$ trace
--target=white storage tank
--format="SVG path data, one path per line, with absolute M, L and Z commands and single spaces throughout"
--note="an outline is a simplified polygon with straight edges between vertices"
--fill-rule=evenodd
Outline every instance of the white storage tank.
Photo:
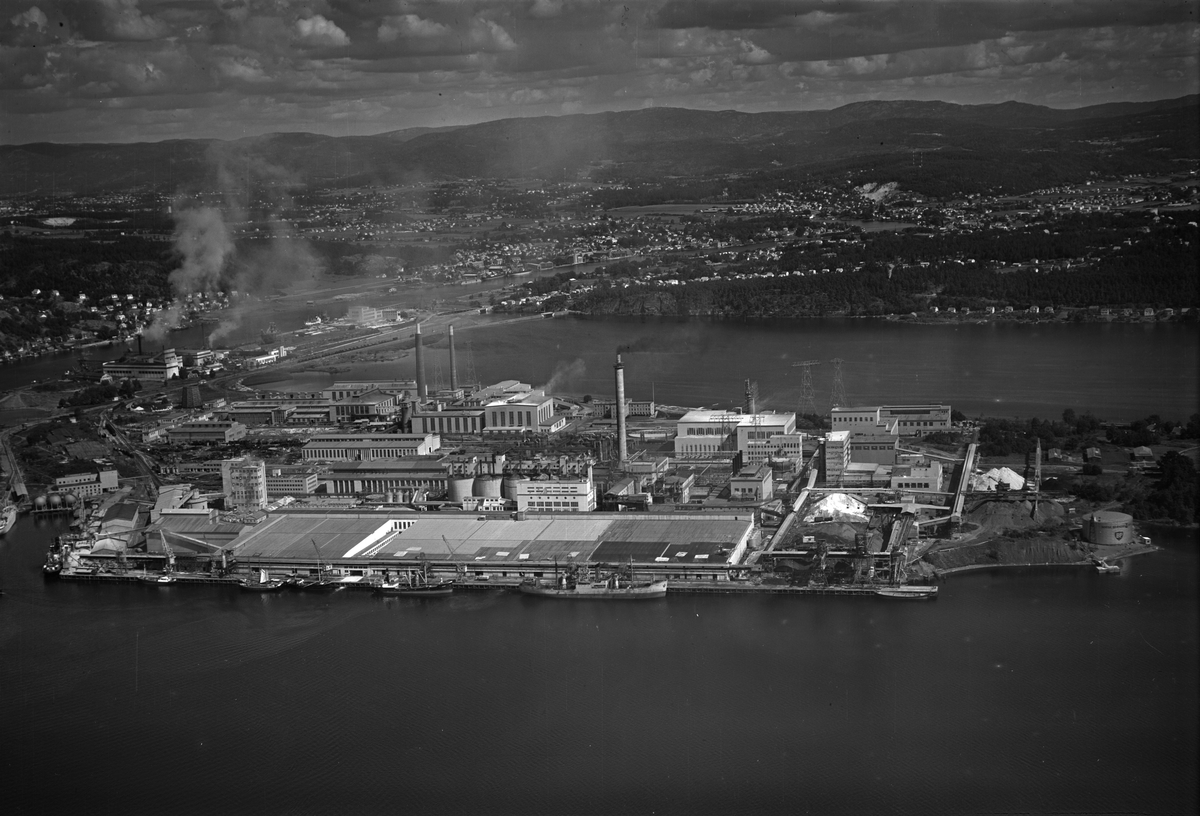
M 62 496 L 55 492 L 49 494 L 48 499 L 49 505 L 51 509 L 56 509 L 62 506 Z
M 473 495 L 474 479 L 469 476 L 451 476 L 448 482 L 448 500 L 453 503 L 460 503 Z
M 1101 545 L 1127 545 L 1134 541 L 1135 535 L 1132 516 L 1128 514 L 1114 511 L 1096 511 L 1085 516 L 1082 521 L 1081 530 L 1084 540 L 1090 543 Z

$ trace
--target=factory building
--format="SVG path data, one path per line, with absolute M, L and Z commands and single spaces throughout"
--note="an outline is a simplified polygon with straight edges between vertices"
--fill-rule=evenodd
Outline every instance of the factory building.
M 625 401 L 626 409 L 626 416 L 655 417 L 657 412 L 656 403 L 652 400 L 634 400 L 627 397 Z M 602 397 L 593 399 L 591 403 L 592 409 L 596 417 L 616 419 L 616 402 L 615 398 Z
M 53 489 L 58 492 L 69 492 L 81 498 L 87 498 L 98 496 L 107 491 L 117 490 L 119 486 L 119 478 L 118 471 L 111 469 L 97 471 L 71 474 L 55 478 L 53 484 Z
M 678 422 L 675 443 L 675 458 L 698 458 L 729 455 L 735 450 L 742 452 L 744 457 L 762 461 L 771 455 L 769 450 L 772 437 L 789 436 L 795 433 L 796 423 L 795 413 L 756 412 L 752 414 L 706 409 L 689 410 Z
M 446 459 L 436 456 L 422 456 L 401 459 L 335 463 L 322 478 L 330 495 L 349 496 L 368 494 L 397 494 L 400 501 L 411 501 L 428 496 L 441 496 L 447 492 L 448 480 L 448 469 Z
M 299 497 L 312 495 L 316 492 L 320 482 L 316 469 L 300 466 L 269 466 L 265 478 L 265 486 L 267 498 L 278 498 L 286 496 Z
M 537 433 L 549 432 L 556 424 L 553 409 L 553 399 L 540 390 L 532 390 L 510 394 L 488 402 L 484 408 L 485 424 L 484 432 L 495 434 L 520 433 L 528 432 Z M 564 424 L 560 419 L 559 427 Z
M 484 409 L 469 407 L 444 407 L 440 402 L 412 412 L 412 428 L 415 433 L 436 434 L 482 434 L 484 427 Z
M 222 490 L 226 495 L 226 501 L 228 508 L 241 510 L 263 508 L 267 503 L 268 497 L 266 467 L 262 460 L 246 457 L 223 460 L 221 469 L 222 481 Z
M 595 486 L 590 474 L 584 479 L 548 479 L 542 480 L 520 479 L 515 481 L 515 498 L 518 511 L 543 512 L 593 512 L 597 505 Z
M 899 445 L 899 436 L 894 433 L 872 433 L 852 432 L 850 438 L 850 456 L 852 461 L 858 463 L 895 464 Z
M 182 367 L 182 360 L 173 349 L 166 349 L 160 355 L 139 357 L 122 360 L 107 362 L 102 365 L 103 378 L 112 380 L 137 379 L 145 383 L 160 383 L 164 384 L 180 375 Z
M 205 420 L 188 422 L 167 430 L 168 440 L 173 444 L 182 444 L 201 443 L 208 444 L 227 443 L 245 438 L 248 429 L 244 424 L 232 421 Z
M 845 430 L 835 430 L 829 432 L 826 436 L 824 448 L 825 481 L 826 485 L 840 485 L 844 483 L 845 477 L 851 463 L 850 455 L 851 451 L 849 442 L 850 432 Z
M 908 492 L 935 491 L 941 491 L 942 471 L 942 463 L 936 460 L 932 460 L 921 464 L 898 465 L 893 468 L 889 485 L 891 489 Z
M 830 413 L 831 428 L 835 431 L 843 430 L 871 434 L 886 434 L 915 435 L 951 430 L 951 406 L 928 404 L 924 405 L 895 405 L 864 407 L 833 407 Z
M 378 390 L 375 390 L 349 396 L 335 402 L 335 418 L 340 422 L 367 419 L 385 419 L 393 415 L 398 409 L 396 396 Z
M 735 501 L 764 502 L 773 499 L 773 490 L 772 471 L 769 465 L 761 464 L 756 467 L 752 466 L 745 468 L 730 479 L 730 496 Z
M 425 456 L 435 453 L 441 446 L 440 436 L 431 434 L 320 434 L 309 438 L 301 451 L 304 461 L 371 461 L 379 459 L 394 459 L 413 456 Z
M 370 380 L 366 381 L 337 381 L 324 390 L 324 397 L 329 400 L 340 400 L 372 391 L 378 391 L 400 397 L 406 393 L 410 395 L 415 394 L 416 388 L 416 380 Z
M 288 507 L 271 513 L 257 525 L 247 526 L 226 548 L 242 565 L 313 569 L 318 557 L 345 581 L 365 580 L 419 561 L 429 564 L 435 572 L 464 579 L 550 575 L 558 564 L 632 564 L 639 577 L 728 580 L 727 566 L 741 561 L 753 532 L 753 515 L 749 511 L 699 515 L 678 514 L 588 513 L 539 514 L 528 517 L 481 517 L 474 513 L 397 513 L 385 511 L 324 511 Z

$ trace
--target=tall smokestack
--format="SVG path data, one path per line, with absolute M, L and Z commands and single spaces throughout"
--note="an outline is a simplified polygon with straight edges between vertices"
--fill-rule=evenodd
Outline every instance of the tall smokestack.
M 138 350 L 138 354 L 141 355 L 143 354 L 143 347 L 142 343 L 143 339 L 142 335 L 140 332 L 137 334 Z
M 449 327 L 449 348 L 450 386 L 451 390 L 456 390 L 458 386 L 457 384 L 456 363 L 454 337 L 454 327 L 451 323 Z
M 417 395 L 417 401 L 421 403 L 427 396 L 426 390 L 422 343 L 421 326 L 419 322 L 416 324 L 415 345 L 415 352 Z
M 618 352 L 614 368 L 615 372 L 616 406 L 617 418 L 618 454 L 619 462 L 624 465 L 628 457 L 626 437 L 626 416 L 624 378 L 623 372 L 624 367 Z
M 757 384 L 748 379 L 745 382 L 745 392 L 747 412 L 751 415 L 756 414 L 756 410 Z

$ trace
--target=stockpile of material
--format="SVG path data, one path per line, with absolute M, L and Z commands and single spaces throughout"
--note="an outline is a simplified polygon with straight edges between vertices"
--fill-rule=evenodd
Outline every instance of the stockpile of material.
M 1008 467 L 1001 467 L 982 472 L 978 472 L 972 475 L 970 481 L 970 489 L 977 492 L 992 491 L 997 490 L 999 485 L 1003 484 L 1005 488 L 1012 490 L 1019 490 L 1024 488 L 1025 484 L 1024 478 Z
M 867 504 L 853 497 L 843 493 L 833 493 L 826 496 L 811 506 L 808 513 L 803 519 L 805 523 L 812 523 L 818 519 L 851 522 L 868 522 Z

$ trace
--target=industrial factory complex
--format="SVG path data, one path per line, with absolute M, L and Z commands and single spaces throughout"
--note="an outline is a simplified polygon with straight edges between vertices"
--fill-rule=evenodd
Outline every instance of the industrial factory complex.
M 453 326 L 449 329 L 450 387 L 431 392 L 426 381 L 421 326 L 414 327 L 415 380 L 337 382 L 320 392 L 268 393 L 192 411 L 168 426 L 153 422 L 123 430 L 110 425 L 114 440 L 133 438 L 157 463 L 159 485 L 155 500 L 135 500 L 113 471 L 66 476 L 53 495 L 38 497 L 40 511 L 71 510 L 79 531 L 58 542 L 47 568 L 60 577 L 96 580 L 169 575 L 172 579 L 219 582 L 272 571 L 301 580 L 331 575 L 347 587 L 373 587 L 408 569 L 463 587 L 505 586 L 579 567 L 597 575 L 612 569 L 642 580 L 667 581 L 676 591 L 840 591 L 930 597 L 936 589 L 913 587 L 929 577 L 915 566 L 936 535 L 949 535 L 980 502 L 1039 502 L 1040 469 L 1029 481 L 1011 471 L 978 473 L 974 443 L 951 454 L 919 444 L 922 436 L 953 431 L 950 405 L 834 406 L 826 430 L 798 427 L 796 413 L 760 410 L 754 383 L 747 381 L 744 406 L 733 410 L 667 408 L 626 398 L 624 362 L 616 355 L 612 394 L 584 402 L 509 379 L 490 384 L 460 382 L 456 368 Z M 1128 520 L 1109 513 L 1086 518 L 1079 533 L 1088 540 L 1110 544 L 1135 535 Z

